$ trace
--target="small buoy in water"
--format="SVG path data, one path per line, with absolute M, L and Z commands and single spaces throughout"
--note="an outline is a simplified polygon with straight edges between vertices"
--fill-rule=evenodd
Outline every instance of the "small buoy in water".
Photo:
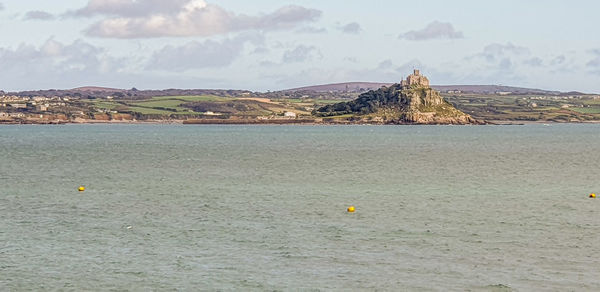
M 353 206 L 349 206 L 347 210 L 349 213 L 354 213 L 355 211 L 355 207 Z
M 596 198 L 596 194 L 594 193 L 593 193 L 589 195 L 589 198 Z
M 130 226 L 125 227 L 128 229 L 132 229 L 134 227 Z
M 85 187 L 84 186 L 80 186 L 78 189 L 79 192 L 84 192 L 85 191 Z

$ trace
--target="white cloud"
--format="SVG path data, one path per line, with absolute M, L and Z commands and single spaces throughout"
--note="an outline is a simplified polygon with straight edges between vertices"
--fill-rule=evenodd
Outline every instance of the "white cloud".
M 208 36 L 240 31 L 253 30 L 278 30 L 293 29 L 303 24 L 315 21 L 321 16 L 321 11 L 294 5 L 285 6 L 271 13 L 258 16 L 252 16 L 230 12 L 217 5 L 211 4 L 203 0 L 90 0 L 86 7 L 66 14 L 77 17 L 90 17 L 96 15 L 107 17 L 95 23 L 85 30 L 86 34 L 90 36 L 112 38 L 138 38 Z
M 0 3 L 0 11 L 4 10 L 4 8 L 5 8 L 3 3 Z
M 112 15 L 114 16 L 131 17 L 140 17 L 149 15 L 162 13 L 167 14 L 175 14 L 191 2 L 200 2 L 201 5 L 203 1 L 175 0 L 166 1 L 162 0 L 89 0 L 86 6 L 78 10 L 68 12 L 67 15 L 76 16 Z
M 30 11 L 26 13 L 23 19 L 26 20 L 45 20 L 43 21 L 50 20 L 54 20 L 55 18 L 55 16 L 54 15 L 44 11 Z
M 436 39 L 457 39 L 464 38 L 463 33 L 455 30 L 454 26 L 450 23 L 435 21 L 430 23 L 424 28 L 420 30 L 409 31 L 398 36 L 400 39 L 404 39 L 416 41 Z
M 256 45 L 260 45 L 264 42 L 264 38 L 260 35 L 256 34 L 245 34 L 232 39 L 226 39 L 220 42 L 211 40 L 207 40 L 203 42 L 193 41 L 179 47 L 167 46 L 153 54 L 147 65 L 147 69 L 156 70 L 176 71 L 178 72 L 196 69 L 225 67 L 233 63 L 243 52 L 246 43 L 250 42 Z
M 353 23 L 349 23 L 338 28 L 342 31 L 342 32 L 350 34 L 359 34 L 362 30 L 362 29 L 359 23 L 355 22 L 351 22 Z

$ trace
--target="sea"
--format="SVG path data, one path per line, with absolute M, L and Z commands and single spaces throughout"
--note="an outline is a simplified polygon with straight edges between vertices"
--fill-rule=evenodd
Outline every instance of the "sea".
M 590 193 L 600 193 L 600 124 L 541 124 L 502 126 L 292 126 L 204 125 L 200 126 L 140 124 L 132 125 L 0 125 L 0 291 L 474 291 L 600 291 L 600 199 L 589 199 Z M 346 212 L 349 205 L 357 208 L 355 213 Z

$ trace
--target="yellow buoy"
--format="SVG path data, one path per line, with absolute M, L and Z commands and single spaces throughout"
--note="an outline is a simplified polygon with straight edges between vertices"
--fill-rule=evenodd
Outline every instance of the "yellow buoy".
M 85 191 L 85 187 L 84 186 L 80 186 L 78 189 L 79 192 L 84 192 Z
M 350 214 L 351 213 L 355 212 L 355 210 L 356 210 L 354 206 L 349 206 L 347 210 Z
M 593 193 L 588 196 L 591 198 L 596 198 L 596 194 L 594 193 Z

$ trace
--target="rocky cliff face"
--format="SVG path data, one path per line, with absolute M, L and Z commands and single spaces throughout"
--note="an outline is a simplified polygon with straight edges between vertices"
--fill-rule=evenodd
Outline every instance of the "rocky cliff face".
M 406 88 L 400 91 L 400 102 L 398 107 L 391 106 L 398 109 L 397 117 L 390 116 L 387 120 L 391 121 L 422 124 L 475 124 L 482 123 L 457 109 L 452 105 L 444 100 L 438 92 L 430 88 Z M 401 102 L 403 98 L 407 102 Z
M 326 106 L 315 111 L 315 114 L 321 116 L 331 116 L 352 114 L 354 119 L 358 119 L 361 122 L 372 123 L 395 124 L 482 124 L 482 121 L 478 121 L 457 109 L 452 105 L 444 100 L 439 93 L 429 87 L 419 86 L 404 86 L 396 84 L 389 87 L 385 87 L 375 91 L 370 91 L 361 95 L 356 100 L 349 102 L 345 102 Z

